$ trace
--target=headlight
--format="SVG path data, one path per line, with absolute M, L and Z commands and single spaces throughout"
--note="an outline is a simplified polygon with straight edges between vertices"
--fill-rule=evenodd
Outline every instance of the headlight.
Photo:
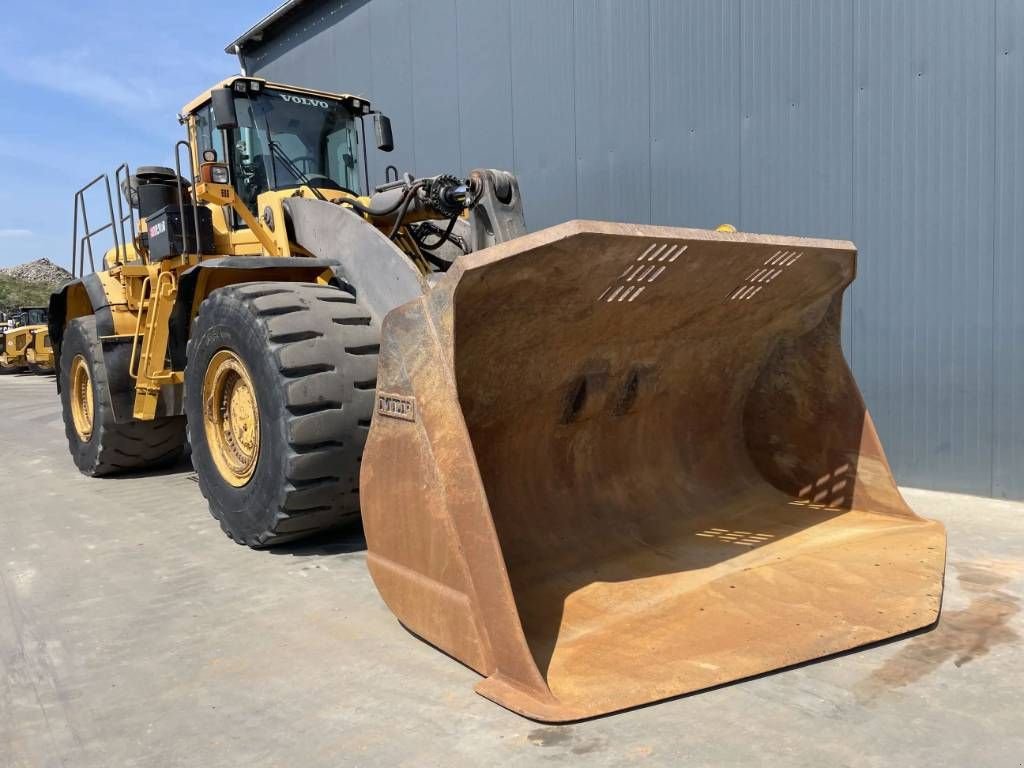
M 201 179 L 205 182 L 219 184 L 229 184 L 229 171 L 227 165 L 218 163 L 202 163 L 200 171 Z

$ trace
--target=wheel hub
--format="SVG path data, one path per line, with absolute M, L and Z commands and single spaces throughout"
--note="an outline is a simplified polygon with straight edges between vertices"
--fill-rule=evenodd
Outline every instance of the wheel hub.
M 71 369 L 69 398 L 73 424 L 78 437 L 81 442 L 88 442 L 92 436 L 94 416 L 94 403 L 90 372 L 88 363 L 83 355 L 78 355 L 72 360 Z
M 260 427 L 259 410 L 251 377 L 242 360 L 231 350 L 220 350 L 211 358 L 203 381 L 204 428 L 211 456 L 223 478 L 232 486 L 239 487 L 246 485 L 252 477 L 259 459 L 260 441 Z

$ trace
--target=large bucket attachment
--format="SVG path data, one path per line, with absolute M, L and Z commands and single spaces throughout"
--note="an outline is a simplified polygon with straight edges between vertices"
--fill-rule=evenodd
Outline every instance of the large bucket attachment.
M 916 517 L 899 495 L 872 423 L 840 349 L 841 296 L 854 275 L 855 247 L 845 242 L 592 222 L 570 222 L 462 258 L 429 295 L 394 310 L 384 322 L 377 404 L 362 465 L 361 494 L 371 573 L 384 599 L 405 627 L 486 676 L 476 690 L 504 706 L 539 721 L 567 721 L 615 711 L 814 659 L 929 625 L 939 613 L 946 539 L 941 524 Z

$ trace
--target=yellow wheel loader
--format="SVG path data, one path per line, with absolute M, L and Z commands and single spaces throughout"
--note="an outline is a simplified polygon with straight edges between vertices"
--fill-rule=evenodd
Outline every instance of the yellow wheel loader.
M 50 318 L 68 441 L 76 465 L 89 476 L 152 466 L 180 455 L 188 436 L 201 490 L 228 537 L 257 548 L 297 539 L 362 514 L 371 575 L 386 603 L 408 629 L 481 673 L 480 694 L 530 718 L 557 723 L 607 713 L 814 659 L 930 625 L 939 613 L 945 552 L 943 528 L 912 513 L 901 497 L 840 346 L 841 295 L 854 278 L 855 250 L 850 242 L 577 220 L 527 235 L 515 176 L 494 169 L 416 179 L 406 174 L 372 190 L 366 171 L 365 122 L 372 121 L 378 149 L 391 149 L 390 123 L 363 99 L 235 76 L 185 106 L 187 169 L 119 167 L 112 185 L 101 175 L 91 185 L 106 195 L 106 224 L 90 226 L 81 190 L 75 200 L 75 280 L 51 298 Z M 116 241 L 97 271 L 90 242 L 102 230 Z
M 49 343 L 47 320 L 47 311 L 45 307 L 20 307 L 13 315 L 6 329 L 0 329 L 0 375 L 20 372 L 27 369 L 33 372 L 44 373 L 53 371 L 53 351 Z
M 47 324 L 34 329 L 30 346 L 26 350 L 26 360 L 31 370 L 41 373 L 52 373 L 54 369 L 54 353 L 49 341 L 49 332 Z

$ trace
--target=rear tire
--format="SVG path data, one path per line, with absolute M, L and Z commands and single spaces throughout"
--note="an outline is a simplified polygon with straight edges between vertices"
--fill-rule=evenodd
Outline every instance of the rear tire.
M 359 465 L 373 408 L 380 330 L 350 292 L 318 284 L 258 282 L 225 287 L 212 292 L 201 306 L 189 340 L 185 381 L 185 404 L 193 462 L 201 490 L 225 533 L 237 543 L 260 548 L 295 540 L 355 519 L 359 512 L 358 493 Z
M 69 324 L 62 344 L 59 368 L 62 410 L 70 453 L 78 469 L 87 476 L 105 476 L 127 471 L 155 468 L 172 464 L 182 457 L 185 441 L 185 419 L 179 416 L 146 421 L 116 422 L 108 391 L 107 374 L 94 316 L 73 319 Z

